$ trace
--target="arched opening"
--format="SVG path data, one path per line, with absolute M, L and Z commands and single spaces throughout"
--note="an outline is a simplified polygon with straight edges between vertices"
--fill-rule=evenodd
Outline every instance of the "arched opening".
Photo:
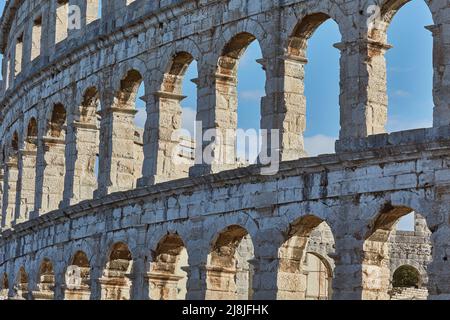
M 36 300 L 54 300 L 55 280 L 55 275 L 52 262 L 49 259 L 45 258 L 40 265 L 37 282 L 37 291 L 33 291 L 33 298 Z
M 49 122 L 47 126 L 47 136 L 43 137 L 45 152 L 44 156 L 45 164 L 42 180 L 43 178 L 41 190 L 42 194 L 40 199 L 42 212 L 45 213 L 59 208 L 59 206 L 63 198 L 66 170 L 66 161 L 65 156 L 67 121 L 67 115 L 65 107 L 60 103 L 56 103 L 53 107 L 51 114 L 49 116 Z M 59 188 L 55 188 L 55 186 L 63 186 Z
M 185 300 L 187 291 L 186 287 L 187 281 L 187 277 L 188 257 L 186 248 L 181 238 L 176 234 L 168 234 L 159 243 L 156 250 L 153 254 L 153 261 L 151 262 L 150 271 L 148 278 L 149 283 L 150 299 L 155 300 Z
M 389 204 L 386 204 L 374 221 L 370 224 L 364 245 L 364 253 L 362 267 L 362 279 L 363 287 L 362 298 L 366 300 L 389 300 L 391 297 L 389 293 L 391 286 L 391 266 L 396 259 L 400 261 L 405 260 L 412 259 L 409 252 L 411 245 L 417 242 L 419 238 L 421 239 L 420 250 L 424 254 L 418 254 L 414 259 L 423 264 L 425 269 L 431 257 L 426 253 L 431 251 L 430 232 L 427 227 L 425 219 L 415 212 L 416 218 L 420 219 L 417 225 L 417 231 L 395 231 L 398 223 L 401 218 L 407 216 L 413 212 L 411 208 L 399 206 L 395 207 Z
M 12 136 L 9 145 L 9 150 L 6 150 L 7 154 L 5 171 L 5 175 L 4 186 L 5 190 L 3 204 L 6 207 L 3 210 L 4 225 L 7 227 L 11 227 L 14 222 L 18 222 L 16 218 L 17 199 L 17 193 L 19 186 L 19 172 L 18 168 L 19 162 L 19 137 L 17 131 L 15 131 Z
M 38 134 L 38 125 L 36 119 L 33 117 L 29 120 L 27 128 L 27 133 L 25 147 L 27 151 L 35 151 L 37 148 L 37 141 L 36 141 Z
M 254 252 L 253 243 L 248 231 L 240 226 L 232 225 L 223 230 L 218 236 L 212 245 L 211 251 L 208 256 L 207 273 L 207 283 L 206 300 L 251 300 L 253 295 L 252 289 L 253 269 L 251 262 L 254 258 Z
M 58 103 L 54 105 L 48 129 L 50 131 L 48 132 L 50 137 L 63 139 L 65 137 L 66 123 L 66 112 L 65 108 L 62 104 Z
M 378 45 L 371 49 L 372 82 L 377 85 L 378 90 L 373 92 L 372 105 L 379 105 L 380 109 L 379 119 L 382 119 L 379 126 L 384 125 L 387 132 L 393 132 L 418 128 L 431 127 L 433 122 L 433 41 L 431 29 L 427 30 L 423 28 L 434 24 L 431 13 L 425 1 L 417 0 L 413 1 L 407 0 L 388 0 L 375 14 L 376 19 L 369 26 L 369 39 Z M 388 43 L 388 39 L 392 43 L 393 47 Z
M 314 252 L 307 252 L 301 268 L 306 276 L 306 281 L 305 300 L 327 300 L 331 298 L 331 291 L 330 293 L 331 286 L 332 272 L 331 267 L 325 258 L 318 254 Z
M 261 99 L 265 94 L 265 72 L 261 71 L 261 66 L 257 67 L 255 63 L 259 63 L 265 68 L 259 44 L 255 36 L 247 32 L 243 32 L 234 36 L 225 46 L 218 60 L 215 83 L 216 109 L 220 110 L 220 114 L 215 120 L 215 126 L 221 138 L 218 146 L 220 148 L 215 157 L 225 169 L 240 166 L 245 166 L 256 161 L 257 156 L 261 150 L 260 132 L 257 131 L 261 124 Z M 252 76 L 249 72 L 255 72 Z
M 93 198 L 94 192 L 98 186 L 98 171 L 96 171 L 96 164 L 98 157 L 100 141 L 99 138 L 99 125 L 100 117 L 97 113 L 100 107 L 100 101 L 98 89 L 94 87 L 89 87 L 85 92 L 82 101 L 75 118 L 74 127 L 76 131 L 75 146 L 77 156 L 73 165 L 74 167 L 72 192 L 71 192 L 74 203 Z
M 123 191 L 134 189 L 137 185 L 137 181 L 142 175 L 142 167 L 144 159 L 143 146 L 143 130 L 136 127 L 135 122 L 136 114 L 138 114 L 137 103 L 139 88 L 143 80 L 142 75 L 136 70 L 130 70 L 125 75 L 120 82 L 113 108 L 107 111 L 112 118 L 111 123 L 105 122 L 104 126 L 102 129 L 108 136 L 109 142 L 111 146 L 110 150 L 104 150 L 109 153 L 105 157 L 110 158 L 111 168 L 103 168 L 110 171 L 108 173 L 110 180 L 109 184 L 111 188 L 110 192 Z M 113 132 L 108 133 L 111 125 Z
M 423 286 L 422 282 L 422 278 L 420 272 L 414 267 L 410 265 L 402 265 L 395 270 L 392 277 L 392 289 L 389 293 L 392 300 L 426 300 L 428 297 L 428 292 L 427 288 Z
M 24 267 L 21 267 L 17 278 L 16 297 L 16 298 L 21 299 L 28 300 L 30 299 L 29 294 L 29 290 L 28 286 L 29 280 L 28 274 L 26 272 Z
M 38 125 L 35 117 L 32 117 L 28 122 L 24 147 L 25 151 L 22 155 L 22 173 L 21 180 L 22 178 L 21 189 L 21 215 L 24 220 L 28 220 L 30 212 L 34 211 L 35 201 L 36 168 L 37 162 L 37 149 L 38 129 Z
M 296 26 L 290 38 L 288 49 L 289 64 L 293 66 L 295 72 L 292 76 L 295 83 L 294 92 L 296 104 L 298 104 L 301 133 L 306 153 L 310 156 L 316 156 L 322 154 L 335 153 L 335 142 L 339 135 L 340 125 L 340 104 L 339 100 L 340 92 L 340 52 L 332 46 L 341 41 L 341 36 L 338 26 L 334 20 L 324 13 L 316 13 L 304 17 Z
M 236 152 L 237 162 L 239 166 L 244 166 L 256 163 L 258 156 L 261 151 L 262 141 L 261 130 L 261 107 L 262 99 L 265 95 L 265 83 L 266 77 L 263 56 L 258 41 L 253 41 L 247 45 L 236 63 L 237 87 L 237 119 Z
M 0 299 L 6 300 L 8 298 L 9 292 L 9 282 L 7 273 L 3 273 L 0 285 L 1 285 L 0 295 Z
M 392 281 L 392 286 L 395 288 L 401 288 L 406 287 L 419 288 L 421 285 L 420 273 L 417 269 L 412 266 L 407 265 L 403 265 L 396 269 L 393 274 Z
M 103 272 L 103 276 L 99 280 L 101 287 L 101 300 L 130 300 L 130 295 L 131 283 L 130 276 L 132 269 L 133 262 L 131 253 L 126 243 L 120 242 L 113 245 L 109 257 L 109 259 Z
M 78 251 L 74 255 L 70 264 L 66 269 L 65 278 L 66 287 L 65 288 L 65 300 L 90 300 L 90 289 L 91 285 L 90 272 L 90 264 L 87 255 L 82 251 Z
M 327 299 L 331 298 L 331 293 L 332 267 L 325 257 L 334 252 L 334 238 L 331 230 L 327 223 L 318 217 L 312 215 L 308 215 L 299 219 L 290 225 L 285 241 L 280 248 L 278 253 L 279 261 L 277 280 L 278 291 L 277 295 L 277 299 L 284 300 Z
M 180 178 L 189 176 L 189 170 L 194 164 L 195 139 L 194 140 L 197 105 L 197 64 L 193 56 L 187 52 L 178 52 L 172 58 L 168 67 L 167 67 L 159 93 L 157 93 L 156 98 L 161 119 L 159 123 L 160 128 L 151 128 L 156 133 L 158 129 L 163 136 L 168 138 L 159 149 L 165 156 L 169 155 L 170 157 L 167 162 L 171 166 L 163 170 L 166 177 L 173 178 Z

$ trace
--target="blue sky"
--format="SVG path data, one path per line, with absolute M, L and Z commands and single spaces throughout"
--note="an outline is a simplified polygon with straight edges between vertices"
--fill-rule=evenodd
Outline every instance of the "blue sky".
M 389 43 L 395 47 L 386 54 L 387 61 L 389 105 L 387 132 L 431 126 L 433 109 L 432 92 L 432 40 L 431 33 L 423 27 L 432 24 L 431 14 L 423 0 L 413 0 L 402 8 L 395 17 L 389 29 Z M 305 135 L 306 148 L 310 155 L 334 152 L 334 142 L 339 133 L 339 52 L 333 45 L 341 40 L 337 25 L 330 19 L 318 29 L 309 41 L 307 54 L 309 62 L 306 68 L 305 93 L 307 100 L 307 129 Z M 243 129 L 260 128 L 260 98 L 264 95 L 265 75 L 261 67 L 255 60 L 262 57 L 258 43 L 254 41 L 247 50 L 240 62 L 238 73 L 238 126 Z M 187 71 L 182 93 L 188 97 L 182 102 L 183 110 L 183 127 L 192 129 L 195 117 L 196 101 L 196 86 L 189 80 L 197 77 L 196 65 L 194 62 Z M 138 125 L 143 126 L 145 115 L 143 102 L 138 101 L 137 106 L 140 111 L 135 121 Z M 0 7 L 2 10 L 6 0 L 0 0 Z M 411 226 L 411 218 L 407 223 Z M 141 87 L 141 94 L 145 93 Z

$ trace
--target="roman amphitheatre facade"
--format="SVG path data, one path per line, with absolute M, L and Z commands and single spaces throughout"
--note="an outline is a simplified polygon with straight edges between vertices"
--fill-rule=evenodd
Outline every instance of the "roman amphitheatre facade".
M 386 71 L 387 31 L 392 18 L 408 0 L 379 0 L 380 16 L 376 24 L 367 24 L 367 1 L 357 0 L 183 0 L 103 0 L 100 19 L 97 15 L 99 0 L 8 0 L 0 23 L 0 48 L 4 56 L 0 100 L 0 197 L 1 219 L 0 248 L 0 294 L 3 299 L 415 299 L 450 299 L 450 8 L 446 0 L 426 1 L 435 23 L 428 28 L 434 43 L 434 127 L 385 134 L 387 115 Z M 251 42 L 258 41 L 263 57 L 259 61 L 266 75 L 265 95 L 261 101 L 261 129 L 278 130 L 279 172 L 261 175 L 262 165 L 223 164 L 215 152 L 211 163 L 193 161 L 198 152 L 176 154 L 185 160 L 181 166 L 173 154 L 180 142 L 172 136 L 181 125 L 181 84 L 187 67 L 195 60 L 198 64 L 197 117 L 205 129 L 236 130 L 236 72 L 241 55 Z M 308 38 L 328 18 L 336 21 L 343 40 L 335 45 L 340 52 L 340 135 L 335 154 L 308 157 L 304 150 L 305 113 L 304 80 Z M 401 289 L 393 287 L 394 272 L 405 265 L 414 268 L 419 279 L 414 286 Z M 144 131 L 134 127 L 135 99 L 144 99 L 148 116 Z M 415 231 L 404 232 L 394 230 L 399 218 L 415 212 Z M 69 28 L 72 16 L 66 14 L 77 7 L 81 22 L 78 28 Z M 234 142 L 226 141 L 223 147 L 233 154 Z M 146 94 L 138 98 L 138 88 L 143 82 Z M 203 143 L 192 147 L 202 152 Z

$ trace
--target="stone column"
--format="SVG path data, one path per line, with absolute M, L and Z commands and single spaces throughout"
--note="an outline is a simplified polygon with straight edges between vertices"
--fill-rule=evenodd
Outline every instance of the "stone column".
M 278 253 L 279 247 L 276 243 L 268 241 L 267 240 L 262 243 L 253 238 L 255 247 L 254 248 L 255 257 L 252 263 L 254 272 L 252 281 L 253 287 L 253 300 L 274 300 L 278 298 L 278 274 L 279 264 Z
M 60 203 L 63 198 L 65 171 L 65 140 L 62 138 L 56 138 L 47 136 L 43 138 L 43 144 L 45 152 L 44 157 L 44 165 L 42 189 L 42 201 L 40 209 L 42 214 L 59 208 Z
M 427 269 L 429 281 L 428 283 L 429 299 L 434 300 L 450 300 L 450 225 L 448 221 L 448 215 L 446 221 L 434 229 L 431 239 L 433 249 L 432 260 Z
M 143 174 L 143 178 L 139 180 L 139 186 L 151 185 L 165 181 L 187 177 L 189 168 L 185 162 L 177 162 L 178 156 L 177 147 L 179 143 L 178 137 L 174 135 L 175 131 L 181 128 L 182 110 L 179 103 L 186 97 L 179 94 L 159 91 L 149 95 L 140 98 L 146 102 L 147 110 L 147 119 L 144 136 L 144 152 L 145 156 Z
M 100 300 L 101 298 L 102 293 L 101 282 L 100 280 L 102 276 L 103 269 L 100 267 L 96 265 L 95 265 L 91 267 L 90 280 L 90 286 L 91 294 L 90 299 L 93 300 Z
M 280 161 L 286 161 L 298 159 L 306 155 L 304 148 L 304 139 L 303 135 L 306 127 L 306 99 L 304 95 L 304 85 L 306 58 L 292 55 L 286 55 L 282 54 L 274 57 L 262 62 L 267 75 L 266 84 L 266 96 L 262 98 L 261 123 L 261 129 L 267 129 L 269 134 L 268 139 L 268 150 L 271 150 L 271 139 L 270 130 L 275 129 L 279 129 L 279 139 L 278 144 L 280 155 Z
M 4 196 L 4 178 L 3 169 L 4 168 L 0 167 L 0 233 L 4 225 L 3 224 L 4 219 L 3 218 L 3 210 L 4 204 L 3 206 Z
M 196 137 L 196 157 L 195 166 L 190 169 L 190 176 L 199 176 L 236 168 L 237 167 L 236 154 L 236 144 L 235 131 L 237 127 L 237 97 L 236 86 L 237 80 L 235 76 L 223 74 L 216 72 L 217 66 L 206 64 L 199 69 L 198 94 L 198 102 L 197 121 L 201 121 L 202 125 L 202 131 L 197 128 Z M 208 129 L 210 133 L 207 138 L 211 138 L 211 141 L 204 141 L 203 136 Z M 205 159 L 204 153 L 208 155 L 212 159 Z M 214 147 L 211 148 L 212 140 L 215 141 Z M 220 139 L 214 139 L 213 136 L 220 137 Z
M 183 270 L 187 272 L 187 280 L 186 287 L 187 289 L 186 300 L 205 300 L 207 287 L 207 271 L 206 269 L 208 256 L 210 248 L 207 242 L 200 238 L 203 234 L 202 218 L 200 218 L 197 225 L 192 227 L 193 232 L 192 236 L 197 238 L 190 244 L 185 242 L 188 253 L 188 266 Z
M 362 279 L 363 241 L 349 234 L 335 234 L 335 252 L 333 257 L 335 262 L 334 276 L 332 282 L 332 300 L 362 300 Z
M 35 190 L 36 178 L 37 150 L 20 150 L 21 158 L 21 194 L 20 192 L 21 200 L 21 208 L 19 220 L 22 222 L 28 220 L 30 217 L 30 213 L 34 210 L 35 202 Z
M 135 132 L 134 119 L 137 110 L 129 108 L 122 108 L 114 106 L 114 98 L 111 97 L 103 101 L 107 103 L 101 113 L 100 140 L 99 175 L 98 188 L 95 192 L 95 197 L 100 198 L 108 194 L 116 192 L 130 190 L 136 187 L 136 181 L 134 173 L 134 163 L 135 159 L 134 150 L 134 136 Z
M 441 23 L 425 27 L 432 33 L 433 39 L 433 65 L 434 71 L 433 90 L 434 105 L 433 127 L 447 126 L 450 125 L 450 56 L 448 48 L 450 44 L 450 21 L 444 21 Z M 444 15 L 444 9 L 448 12 L 448 8 L 443 8 L 441 12 L 440 16 L 444 17 L 448 17 L 448 13 Z
M 4 181 L 5 191 L 4 195 L 2 212 L 3 218 L 3 227 L 10 228 L 15 221 L 16 206 L 17 196 L 17 189 L 19 172 L 17 159 L 10 158 L 5 165 L 5 169 Z
M 341 51 L 340 67 L 341 73 L 340 89 L 341 90 L 340 99 L 340 122 L 341 126 L 340 139 L 337 143 L 337 152 L 351 149 L 357 139 L 366 137 L 370 135 L 384 133 L 387 119 L 387 109 L 386 68 L 385 53 L 391 46 L 381 41 L 376 41 L 368 39 L 357 39 L 357 40 L 339 43 L 334 46 Z
M 95 172 L 95 166 L 98 149 L 98 130 L 96 124 L 81 123 L 76 121 L 69 125 L 66 139 L 67 143 L 66 148 L 66 167 L 67 167 L 65 180 L 64 195 L 62 206 L 69 206 L 80 202 L 84 200 L 88 200 L 93 198 L 93 194 L 97 187 L 97 178 Z

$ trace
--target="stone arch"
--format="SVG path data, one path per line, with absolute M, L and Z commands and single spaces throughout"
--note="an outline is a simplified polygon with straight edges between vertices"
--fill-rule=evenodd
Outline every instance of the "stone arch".
M 125 70 L 114 84 L 113 92 L 107 90 L 102 93 L 102 103 L 100 134 L 100 140 L 106 142 L 100 146 L 99 162 L 104 163 L 99 169 L 99 195 L 122 191 L 130 190 L 136 187 L 138 179 L 142 177 L 142 168 L 144 159 L 143 146 L 143 130 L 135 127 L 135 117 L 138 111 L 135 107 L 135 103 L 138 95 L 139 88 L 144 79 L 143 74 L 135 68 L 127 68 L 130 64 L 124 64 L 117 69 L 121 70 Z
M 28 300 L 30 299 L 29 284 L 29 277 L 25 269 L 26 268 L 22 266 L 19 270 L 16 281 L 15 294 L 18 299 L 23 299 Z
M 73 256 L 70 263 L 66 269 L 65 276 L 65 300 L 89 300 L 91 292 L 90 293 L 91 283 L 91 269 L 90 262 L 87 255 L 84 251 L 78 250 Z
M 368 34 L 370 39 L 377 41 L 381 41 L 385 42 L 387 39 L 387 31 L 390 24 L 399 10 L 413 0 L 384 0 L 381 4 L 379 10 L 379 17 L 375 20 L 373 24 L 369 26 Z M 430 10 L 434 20 L 435 18 L 435 13 L 432 9 L 431 1 L 426 0 L 422 0 Z
M 97 126 L 97 113 L 100 100 L 99 92 L 95 86 L 89 86 L 84 92 L 80 106 L 77 113 L 78 119 L 75 119 L 81 123 L 93 125 Z
M 36 207 L 42 210 L 43 213 L 58 209 L 63 198 L 66 175 L 66 153 L 67 117 L 67 112 L 65 106 L 60 102 L 54 102 L 53 106 L 46 116 L 47 121 L 44 130 L 45 134 L 42 140 L 44 151 L 44 166 L 36 171 L 37 178 L 37 182 L 36 186 L 37 190 L 36 195 Z M 55 188 L 56 184 L 62 186 L 61 188 Z
M 377 84 L 377 91 L 369 91 L 370 99 L 369 103 L 380 121 L 374 124 L 375 130 L 372 134 L 380 133 L 384 133 L 389 129 L 388 122 L 388 110 L 391 105 L 399 104 L 400 102 L 395 101 L 395 95 L 389 93 L 393 88 L 390 86 L 391 80 L 387 79 L 394 74 L 388 72 L 388 61 L 385 54 L 394 47 L 388 41 L 388 32 L 392 22 L 397 13 L 407 4 L 412 0 L 384 0 L 373 10 L 367 7 L 367 13 L 374 17 L 371 24 L 364 20 L 361 29 L 367 33 L 367 60 L 370 65 L 368 72 L 369 83 Z M 432 25 L 423 27 L 430 31 L 430 36 L 436 37 L 433 44 L 434 47 L 428 55 L 427 59 L 423 58 L 419 61 L 415 61 L 414 65 L 404 66 L 407 68 L 417 64 L 421 65 L 427 63 L 434 65 L 434 75 L 439 74 L 439 70 L 437 67 L 437 59 L 441 54 L 436 55 L 438 43 L 436 30 L 440 29 Z M 428 81 L 432 82 L 433 89 L 430 88 L 429 96 L 434 99 L 434 116 L 431 109 L 429 113 L 429 119 L 434 118 L 434 122 L 448 122 L 448 115 L 436 116 L 436 112 L 442 100 L 438 96 L 443 93 L 437 86 L 438 82 L 435 75 L 433 80 L 431 76 Z M 425 5 L 429 11 L 433 20 L 435 20 L 435 12 L 432 11 L 433 1 L 421 0 Z M 429 87 L 421 82 L 416 84 L 416 87 Z M 407 48 L 414 51 L 418 49 L 417 48 Z M 428 117 L 424 117 L 426 122 L 428 122 Z M 406 91 L 413 90 L 407 87 Z M 412 76 L 408 78 L 414 79 L 416 77 Z M 414 36 L 414 31 L 410 33 Z M 414 75 L 419 71 L 415 71 Z
M 33 298 L 36 300 L 53 300 L 55 295 L 55 274 L 53 262 L 48 258 L 42 258 L 37 275 L 37 291 L 33 291 Z
M 220 145 L 214 156 L 218 158 L 218 162 L 221 163 L 223 168 L 232 168 L 238 166 L 237 149 L 238 109 L 238 70 L 240 59 L 250 45 L 256 40 L 263 54 L 263 59 L 257 61 L 262 65 L 265 75 L 265 82 L 267 82 L 267 76 L 266 69 L 264 65 L 264 47 L 261 39 L 264 39 L 265 32 L 258 28 L 251 31 L 247 31 L 248 27 L 225 29 L 223 39 L 223 45 L 218 52 L 215 68 L 214 81 L 215 108 L 220 110 L 220 117 L 215 116 L 215 122 L 206 123 L 208 129 L 213 128 L 222 135 L 222 141 L 219 141 Z M 234 131 L 234 135 L 229 134 L 225 135 L 226 130 Z M 262 105 L 258 114 L 262 116 Z M 264 95 L 266 94 L 264 87 Z
M 302 265 L 302 269 L 306 275 L 306 281 L 305 300 L 327 300 L 331 299 L 332 293 L 331 289 L 332 285 L 333 269 L 328 259 L 319 253 L 312 251 L 307 251 Z
M 5 166 L 4 179 L 4 187 L 2 211 L 3 220 L 2 225 L 10 228 L 16 220 L 18 214 L 17 199 L 17 193 L 20 186 L 19 165 L 19 151 L 20 147 L 19 142 L 19 135 L 15 129 L 10 137 L 8 143 L 4 147 L 4 162 Z
M 83 93 L 80 104 L 75 110 L 74 120 L 72 124 L 72 133 L 68 143 L 68 147 L 76 156 L 67 159 L 67 171 L 70 173 L 66 179 L 65 192 L 65 202 L 73 204 L 85 200 L 92 199 L 94 195 L 94 191 L 98 188 L 98 179 L 96 171 L 96 165 L 98 165 L 98 158 L 100 141 L 99 132 L 99 116 L 98 114 L 100 101 L 98 89 L 94 86 L 89 86 Z
M 14 131 L 11 142 L 11 147 L 13 152 L 15 153 L 19 151 L 19 136 L 17 131 Z
M 22 164 L 21 187 L 21 210 L 20 214 L 25 221 L 29 218 L 29 213 L 34 210 L 35 202 L 36 172 L 37 159 L 38 141 L 38 123 L 34 115 L 29 118 L 25 128 L 24 152 L 22 154 Z
M 110 249 L 107 262 L 102 276 L 99 280 L 101 287 L 101 300 L 129 300 L 130 298 L 131 283 L 130 276 L 133 264 L 132 254 L 127 244 L 123 242 L 116 242 Z
M 134 105 L 133 104 L 137 97 L 138 89 L 141 83 L 144 79 L 142 75 L 139 71 L 135 69 L 130 69 L 132 70 L 127 71 L 124 77 L 121 78 L 118 91 L 117 96 L 119 102 L 118 107 L 125 109 L 133 109 Z
M 152 251 L 152 261 L 150 265 L 150 272 L 148 276 L 150 297 L 153 300 L 182 300 L 186 298 L 186 292 L 188 256 L 186 247 L 181 237 L 176 233 L 169 233 L 160 240 L 155 251 Z
M 322 240 L 326 245 L 328 241 L 334 245 L 334 239 L 332 231 L 327 222 L 318 216 L 312 214 L 308 214 L 297 219 L 290 224 L 284 235 L 284 242 L 280 247 L 278 251 L 277 298 L 284 300 L 301 300 L 306 299 L 308 280 L 306 276 L 305 265 L 305 260 L 307 253 L 313 253 L 316 257 L 320 257 L 320 262 L 326 265 L 328 275 L 327 282 L 326 299 L 331 296 L 331 281 L 332 271 L 327 259 L 320 254 L 328 251 L 313 246 L 309 247 L 308 245 L 312 237 L 313 232 L 317 233 L 322 237 L 328 240 Z M 322 294 L 320 298 L 325 298 Z
M 250 300 L 253 294 L 252 292 L 253 268 L 250 261 L 254 258 L 254 252 L 253 243 L 249 233 L 246 229 L 239 225 L 231 225 L 219 232 L 211 246 L 211 250 L 208 256 L 206 279 L 206 299 L 212 300 L 221 299 Z
M 394 271 L 392 275 L 392 285 L 394 288 L 403 287 L 410 287 L 419 288 L 422 284 L 422 280 L 420 271 L 416 267 L 407 264 L 403 264 Z M 407 278 L 403 277 L 402 273 L 406 272 L 405 271 L 413 277 L 408 276 Z
M 37 121 L 35 117 L 31 117 L 29 121 L 28 122 L 26 134 L 25 147 L 28 151 L 33 151 L 37 150 L 37 145 L 38 129 L 38 125 Z
M 421 215 L 417 211 L 408 206 L 390 202 L 386 202 L 381 208 L 379 212 L 370 222 L 364 238 L 362 264 L 362 299 L 372 300 L 373 299 L 390 299 L 389 290 L 391 282 L 390 259 L 390 250 L 389 241 L 393 230 L 400 218 L 416 211 L 416 215 Z
M 53 107 L 50 117 L 47 129 L 48 136 L 54 138 L 60 139 L 64 139 L 67 121 L 67 114 L 66 109 L 62 103 L 56 103 Z
M 307 43 L 309 39 L 314 33 L 323 23 L 329 19 L 331 19 L 329 15 L 321 12 L 317 12 L 306 16 L 298 22 L 288 40 L 288 47 L 287 51 L 289 55 L 302 59 L 306 59 L 306 53 Z

